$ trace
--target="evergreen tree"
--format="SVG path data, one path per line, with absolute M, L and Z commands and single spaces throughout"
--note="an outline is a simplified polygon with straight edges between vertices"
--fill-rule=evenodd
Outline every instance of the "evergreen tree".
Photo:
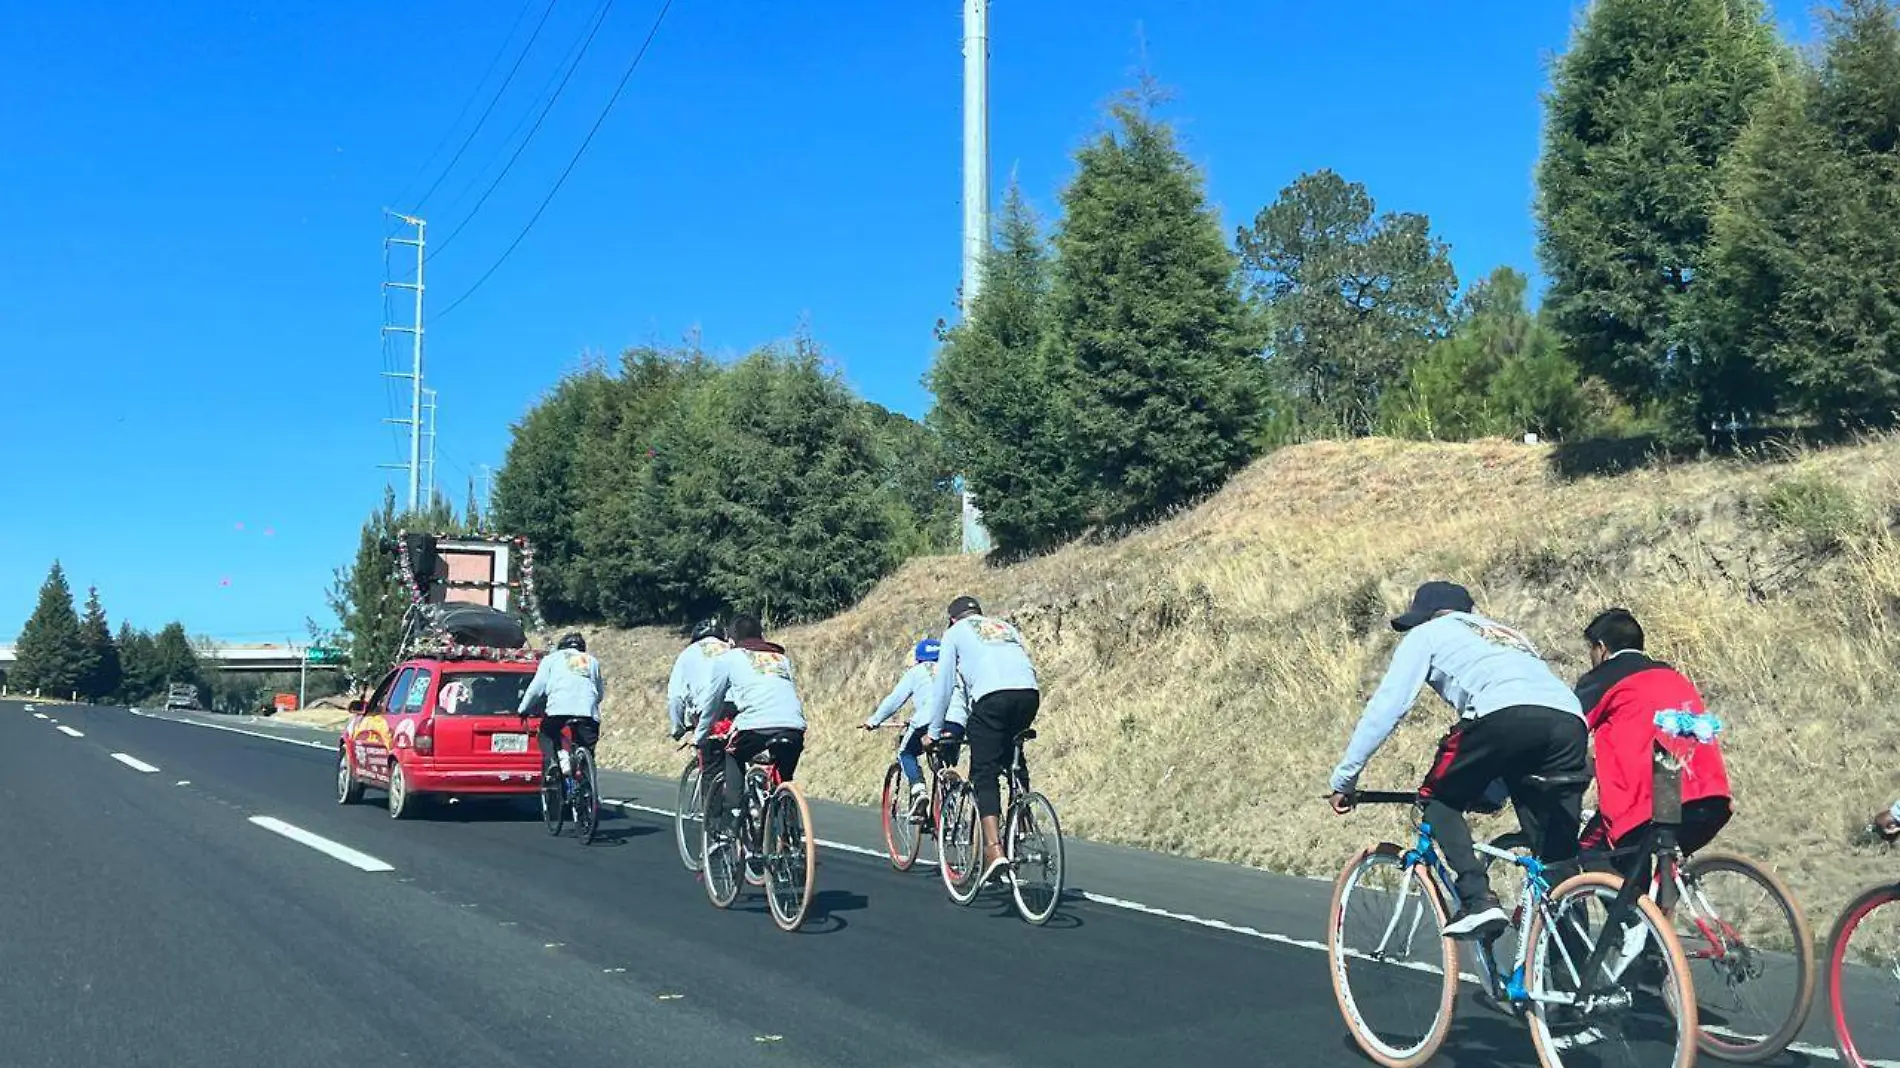
M 128 621 L 121 625 L 116 642 L 121 660 L 122 682 L 117 695 L 121 703 L 135 705 L 161 695 L 164 688 L 164 681 L 158 661 L 154 638 L 149 632 L 133 628 Z
M 1720 188 L 1720 166 L 1785 57 L 1761 0 L 1597 0 L 1589 6 L 1567 52 L 1556 63 L 1546 104 L 1544 150 L 1538 171 L 1539 253 L 1551 285 L 1544 304 L 1567 349 L 1587 374 L 1598 375 L 1631 400 L 1689 390 L 1682 354 L 1691 332 L 1688 296 L 1707 263 L 1707 246 Z
M 1034 217 L 1015 183 L 1006 191 L 996 243 L 985 253 L 982 269 L 983 284 L 964 321 L 949 331 L 927 380 L 937 400 L 929 419 L 940 434 L 953 465 L 963 477 L 998 551 L 1007 556 L 1049 548 L 1078 533 L 1086 522 L 1089 502 L 1068 441 L 1067 385 L 1049 331 L 1051 265 Z
M 153 639 L 151 672 L 158 681 L 155 692 L 174 684 L 190 684 L 198 687 L 202 698 L 209 699 L 210 693 L 202 665 L 182 623 L 174 621 L 165 625 Z
M 1053 337 L 1074 425 L 1070 446 L 1106 522 L 1127 522 L 1151 516 L 1219 487 L 1253 452 L 1251 440 L 1262 406 L 1259 323 L 1242 297 L 1236 259 L 1225 243 L 1215 214 L 1206 203 L 1201 175 L 1177 148 L 1172 128 L 1152 115 L 1153 92 L 1143 91 L 1111 108 L 1112 126 L 1078 151 L 1078 173 L 1062 194 L 1064 216 L 1055 236 L 1056 262 L 1051 300 Z
M 92 666 L 85 644 L 69 586 L 61 565 L 55 560 L 43 584 L 35 610 L 22 628 L 16 646 L 16 665 L 8 680 L 10 688 L 24 692 L 42 692 L 50 696 L 66 697 L 75 691 Z
M 1900 27 L 1890 0 L 1843 0 L 1842 8 L 1825 16 L 1821 65 L 1786 80 L 1758 113 L 1736 148 L 1713 245 L 1707 291 L 1697 303 L 1702 319 L 1697 367 L 1705 395 L 1744 397 L 1741 408 L 1765 411 L 1780 400 L 1810 418 L 1836 425 L 1889 424 L 1900 409 L 1900 225 Z
M 1280 395 L 1292 404 L 1296 420 L 1322 430 L 1357 435 L 1371 434 L 1386 391 L 1402 379 L 1408 366 L 1449 329 L 1452 297 L 1458 283 L 1445 244 L 1431 235 L 1428 217 L 1412 213 L 1376 215 L 1374 202 L 1363 186 L 1326 169 L 1299 177 L 1235 237 L 1256 295 L 1268 310 L 1270 366 Z
M 119 692 L 123 680 L 121 659 L 96 587 L 89 589 L 85 615 L 81 621 L 81 638 L 91 668 L 81 677 L 78 689 L 88 700 L 96 703 L 106 701 Z
M 499 530 L 527 537 L 536 548 L 537 588 L 543 617 L 554 623 L 570 621 L 586 613 L 588 594 L 584 578 L 576 572 L 582 549 L 575 527 L 585 498 L 576 463 L 577 445 L 584 440 L 588 413 L 609 384 L 602 369 L 593 367 L 565 378 L 515 425 L 504 465 L 497 475 L 494 490 L 495 523 Z
M 401 581 L 399 563 L 391 547 L 399 529 L 393 490 L 386 489 L 381 507 L 370 515 L 360 531 L 358 549 L 351 565 L 337 570 L 328 600 L 338 619 L 341 642 L 351 677 L 359 683 L 374 683 L 394 661 L 400 646 L 402 620 L 411 598 Z

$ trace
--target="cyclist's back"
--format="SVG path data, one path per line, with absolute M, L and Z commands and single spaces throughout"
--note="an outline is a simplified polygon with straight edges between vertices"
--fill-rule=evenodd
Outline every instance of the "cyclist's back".
M 672 735 L 676 740 L 695 724 L 690 721 L 696 712 L 698 695 L 704 692 L 710 682 L 714 661 L 730 649 L 723 628 L 714 620 L 709 619 L 697 624 L 690 635 L 689 644 L 676 658 L 668 681 L 667 708 Z
M 782 647 L 764 640 L 758 620 L 744 615 L 732 618 L 727 633 L 735 645 L 715 659 L 706 693 L 698 700 L 699 720 L 695 742 L 703 746 L 711 734 L 720 704 L 730 702 L 735 708 L 724 766 L 725 797 L 729 808 L 739 808 L 742 786 L 743 763 L 769 748 L 782 778 L 793 780 L 802 749 L 806 722 L 791 660 Z
M 518 714 L 524 716 L 537 701 L 545 700 L 545 707 L 538 732 L 538 741 L 544 767 L 557 761 L 562 726 L 567 726 L 573 734 L 574 744 L 591 750 L 598 741 L 600 706 L 605 689 L 599 659 L 587 651 L 583 635 L 571 632 L 560 639 L 555 650 L 543 657 L 518 706 Z
M 940 737 L 955 702 L 955 688 L 961 683 L 970 705 L 966 737 L 970 751 L 970 779 L 983 829 L 987 859 L 982 877 L 985 881 L 1005 865 L 997 819 L 1001 811 L 1000 778 L 1014 738 L 1034 724 L 1041 704 L 1038 679 L 1019 632 L 1006 621 L 985 616 L 975 597 L 962 596 L 953 601 L 946 612 L 951 624 L 942 638 L 931 735 Z

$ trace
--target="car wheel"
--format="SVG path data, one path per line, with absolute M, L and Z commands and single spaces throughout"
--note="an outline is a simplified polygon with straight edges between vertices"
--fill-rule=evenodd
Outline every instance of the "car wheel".
M 401 819 L 405 817 L 414 803 L 407 786 L 405 772 L 399 760 L 392 760 L 387 791 L 389 816 L 393 819 Z
M 339 755 L 336 786 L 338 804 L 347 805 L 359 803 L 363 795 L 363 785 L 355 778 L 347 751 L 339 751 Z

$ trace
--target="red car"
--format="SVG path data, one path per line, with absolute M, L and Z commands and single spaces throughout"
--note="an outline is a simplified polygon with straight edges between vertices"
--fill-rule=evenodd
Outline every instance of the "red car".
M 539 794 L 540 761 L 535 736 L 538 718 L 519 719 L 516 711 L 538 665 L 531 660 L 510 661 L 424 658 L 405 660 L 386 677 L 368 702 L 353 702 L 338 745 L 337 796 L 340 805 L 359 802 L 366 786 L 386 790 L 390 817 L 404 818 L 424 794 L 473 795 Z

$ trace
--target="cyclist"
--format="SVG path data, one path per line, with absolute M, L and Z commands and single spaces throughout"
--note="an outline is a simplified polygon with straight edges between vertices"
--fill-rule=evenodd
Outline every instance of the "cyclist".
M 984 883 L 1007 866 L 998 828 L 1001 806 L 1000 775 L 1015 738 L 1034 723 L 1040 706 L 1039 683 L 1019 631 L 1007 622 L 984 615 L 977 599 L 960 595 L 946 609 L 950 625 L 942 639 L 930 728 L 931 738 L 941 744 L 948 736 L 948 718 L 960 685 L 970 703 L 966 732 L 971 758 L 970 774 L 983 830 L 986 861 L 982 876 Z M 1026 764 L 1020 769 L 1027 778 Z
M 667 693 L 667 708 L 672 738 L 677 741 L 695 724 L 696 710 L 693 697 L 707 684 L 713 661 L 730 648 L 724 629 L 717 620 L 709 618 L 699 622 L 691 629 L 688 646 L 676 657 L 669 679 Z
M 1423 685 L 1429 684 L 1460 716 L 1440 743 L 1432 765 L 1417 793 L 1445 861 L 1454 870 L 1460 906 L 1444 933 L 1457 938 L 1481 937 L 1501 931 L 1509 923 L 1474 852 L 1464 811 L 1482 799 L 1493 782 L 1502 779 L 1538 855 L 1553 863 L 1576 856 L 1582 788 L 1534 792 L 1522 781 L 1529 775 L 1573 775 L 1587 772 L 1588 736 L 1576 695 L 1551 670 L 1529 639 L 1517 630 L 1478 614 L 1469 591 L 1453 583 L 1433 580 L 1418 587 L 1407 611 L 1390 622 L 1403 635 L 1382 681 L 1363 711 L 1343 758 L 1332 774 L 1330 803 L 1336 814 L 1351 812 L 1359 774 L 1409 710 Z
M 914 663 L 861 728 L 872 731 L 892 717 L 908 700 L 913 706 L 913 714 L 908 724 L 898 759 L 909 785 L 913 810 L 920 814 L 928 808 L 930 788 L 924 780 L 919 760 L 934 718 L 935 681 L 938 673 L 941 642 L 928 638 L 919 642 L 914 649 Z M 958 758 L 958 744 L 963 738 L 968 718 L 968 708 L 959 687 L 952 699 L 956 703 L 947 715 L 942 729 L 946 740 L 939 745 L 941 759 L 954 766 Z
M 538 730 L 538 744 L 545 770 L 558 763 L 562 775 L 570 772 L 570 758 L 559 742 L 563 725 L 570 726 L 574 745 L 587 748 L 591 752 L 598 740 L 600 708 L 604 687 L 599 659 L 587 651 L 584 636 L 576 632 L 562 636 L 553 652 L 543 657 L 518 706 L 518 716 L 525 718 L 534 702 L 545 699 L 546 705 Z
M 764 640 L 758 619 L 741 614 L 730 621 L 727 633 L 734 645 L 714 660 L 707 687 L 696 699 L 699 714 L 695 744 L 704 749 L 715 725 L 715 713 L 728 699 L 736 709 L 724 753 L 724 799 L 728 809 L 738 816 L 743 802 L 743 763 L 770 748 L 783 780 L 793 780 L 802 749 L 807 724 L 796 688 L 792 663 L 782 646 Z
M 1682 819 L 1677 842 L 1686 855 L 1708 846 L 1732 815 L 1729 785 L 1720 743 L 1680 737 L 1656 726 L 1657 713 L 1674 711 L 1705 715 L 1704 701 L 1693 683 L 1676 669 L 1644 654 L 1644 630 L 1630 611 L 1612 607 L 1597 615 L 1583 631 L 1593 667 L 1578 680 L 1576 691 L 1595 742 L 1599 809 L 1583 832 L 1583 849 L 1623 848 L 1641 842 L 1650 826 L 1652 799 L 1652 744 L 1659 741 L 1683 762 L 1681 781 Z M 1645 886 L 1649 881 L 1653 857 L 1644 853 L 1627 875 Z

